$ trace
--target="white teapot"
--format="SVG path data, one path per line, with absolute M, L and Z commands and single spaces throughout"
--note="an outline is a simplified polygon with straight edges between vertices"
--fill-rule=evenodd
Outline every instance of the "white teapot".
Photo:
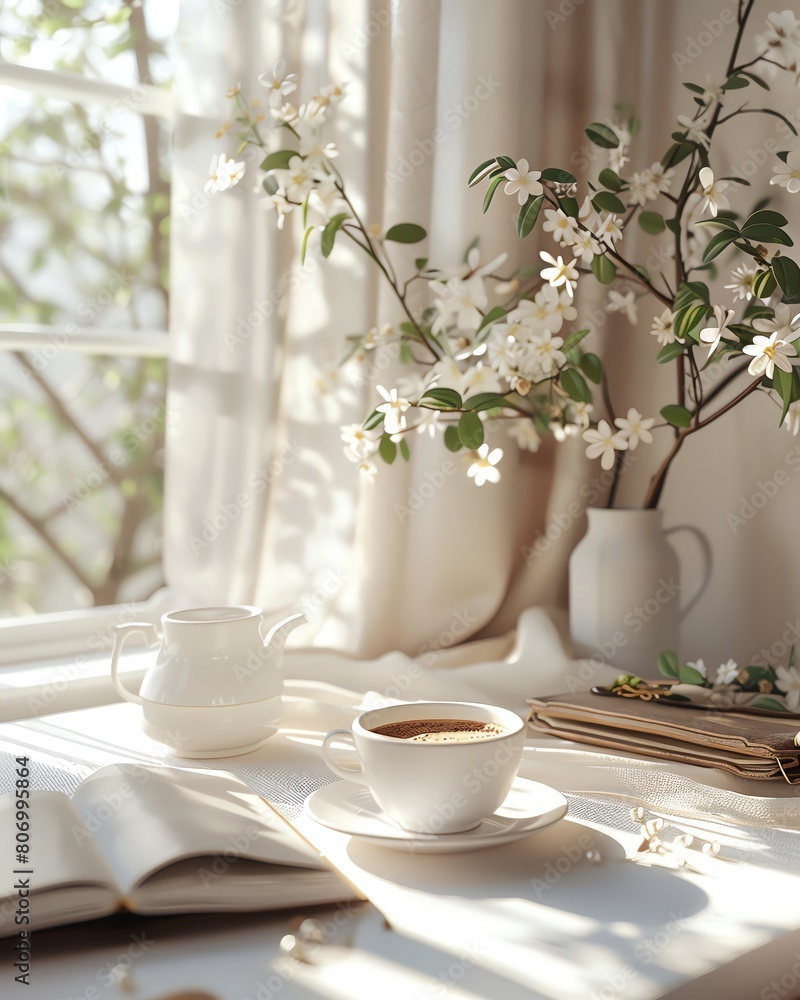
M 147 670 L 138 695 L 125 688 L 118 675 L 118 658 L 128 636 L 141 633 L 151 646 L 159 641 L 155 625 L 135 622 L 116 625 L 111 663 L 111 681 L 121 697 L 142 707 L 144 733 L 172 748 L 181 757 L 218 757 L 250 752 L 275 733 L 281 723 L 283 683 L 280 668 L 286 635 L 307 619 L 300 612 L 273 623 L 265 637 L 262 633 L 263 611 L 254 605 L 190 609 L 168 612 L 161 617 L 161 642 L 155 664 Z

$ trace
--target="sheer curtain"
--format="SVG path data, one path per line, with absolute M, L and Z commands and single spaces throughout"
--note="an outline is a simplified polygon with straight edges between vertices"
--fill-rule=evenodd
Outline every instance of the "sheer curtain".
M 510 200 L 499 195 L 487 217 L 481 214 L 482 192 L 466 191 L 466 178 L 477 163 L 497 152 L 527 158 L 537 167 L 567 165 L 580 175 L 596 169 L 602 154 L 581 131 L 588 121 L 607 118 L 616 101 L 635 103 L 645 125 L 634 147 L 632 170 L 646 167 L 663 152 L 674 116 L 687 110 L 682 81 L 719 77 L 731 27 L 692 65 L 674 58 L 720 11 L 710 0 L 665 4 L 650 0 L 590 0 L 548 4 L 505 0 L 488 5 L 477 0 L 267 0 L 255 2 L 185 0 L 181 21 L 182 67 L 174 151 L 173 300 L 167 469 L 166 566 L 168 581 L 204 602 L 255 602 L 267 607 L 302 606 L 310 615 L 315 643 L 367 658 L 396 649 L 411 655 L 509 631 L 525 607 L 565 605 L 567 557 L 585 528 L 578 508 L 603 499 L 598 465 L 586 462 L 580 442 L 545 442 L 537 454 L 521 453 L 499 433 L 494 442 L 504 448 L 501 483 L 477 489 L 439 440 L 416 437 L 410 462 L 380 467 L 375 481 L 362 481 L 342 453 L 338 425 L 361 420 L 377 400 L 361 370 L 335 367 L 344 335 L 400 319 L 397 306 L 366 261 L 342 241 L 324 263 L 315 255 L 301 268 L 292 217 L 281 234 L 258 192 L 258 156 L 248 154 L 245 180 L 233 191 L 209 199 L 202 191 L 211 154 L 235 149 L 234 126 L 226 142 L 213 135 L 233 113 L 224 91 L 238 81 L 247 95 L 267 97 L 255 80 L 281 56 L 300 75 L 300 102 L 328 81 L 348 82 L 347 97 L 329 137 L 341 148 L 339 164 L 365 220 L 384 229 L 398 221 L 417 221 L 431 233 L 428 243 L 395 253 L 399 269 L 423 254 L 438 266 L 454 266 L 477 234 L 483 259 L 509 249 L 512 264 L 534 263 L 539 247 L 554 250 L 546 236 L 517 241 Z M 732 537 L 724 511 L 785 458 L 789 440 L 776 432 L 770 407 L 754 405 L 746 415 L 733 414 L 682 456 L 664 498 L 665 521 L 697 523 L 713 540 L 719 561 L 713 587 L 686 624 L 687 647 L 695 655 L 746 656 L 780 629 L 791 608 L 781 596 L 798 583 L 795 566 L 771 567 L 772 582 L 749 594 L 745 569 L 776 533 L 768 515 L 747 526 L 747 537 Z M 657 346 L 648 333 L 652 311 L 642 309 L 637 328 L 604 309 L 605 290 L 584 281 L 579 318 L 597 330 L 598 352 L 613 361 L 618 410 L 631 405 L 652 415 L 669 399 L 671 385 L 653 365 Z M 645 459 L 626 478 L 622 499 L 635 506 L 651 469 Z M 723 143 L 724 174 L 744 158 L 741 131 Z M 707 629 L 708 620 L 733 610 L 734 627 Z M 633 233 L 625 241 L 630 257 L 648 250 Z M 788 518 L 793 487 L 772 502 Z M 389 365 L 378 380 L 390 386 L 402 372 Z M 742 441 L 742 460 L 723 443 Z

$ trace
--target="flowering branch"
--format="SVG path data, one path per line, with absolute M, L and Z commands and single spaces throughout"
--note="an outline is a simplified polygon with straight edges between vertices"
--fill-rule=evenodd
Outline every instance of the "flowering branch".
M 662 159 L 639 172 L 625 169 L 638 123 L 632 108 L 618 104 L 614 120 L 587 125 L 586 136 L 608 154 L 608 164 L 585 184 L 564 168 L 532 169 L 525 158 L 489 157 L 472 172 L 468 185 L 487 184 L 482 209 L 488 211 L 498 190 L 518 203 L 517 234 L 524 241 L 538 226 L 556 242 L 560 254 L 541 250 L 530 265 L 508 275 L 505 253 L 486 263 L 473 243 L 461 264 L 441 269 L 418 257 L 410 274 L 395 266 L 388 244 L 420 244 L 428 234 L 415 223 L 401 222 L 386 228 L 365 225 L 335 162 L 339 150 L 321 137 L 344 95 L 344 86 L 329 85 L 298 108 L 291 103 L 298 79 L 280 63 L 258 80 L 269 90 L 269 118 L 240 97 L 238 85 L 228 93 L 237 99 L 240 151 L 250 144 L 261 149 L 267 207 L 276 211 L 278 229 L 289 214 L 302 215 L 301 261 L 311 239 L 319 239 L 323 259 L 333 252 L 340 232 L 372 260 L 402 309 L 403 321 L 348 338 L 345 364 L 391 349 L 408 370 L 393 387 L 374 386 L 378 401 L 363 423 L 341 429 L 346 453 L 366 474 L 375 474 L 375 459 L 410 458 L 410 431 L 440 435 L 450 452 L 466 452 L 469 475 L 479 484 L 498 481 L 501 452 L 485 439 L 500 424 L 521 448 L 534 451 L 548 432 L 559 441 L 581 435 L 588 455 L 613 473 L 608 503 L 615 503 L 625 452 L 654 441 L 651 431 L 670 428 L 674 437 L 649 486 L 644 506 L 658 504 L 668 472 L 687 437 L 712 423 L 760 387 L 781 404 L 781 423 L 800 431 L 800 312 L 792 316 L 791 303 L 800 302 L 800 268 L 784 251 L 793 245 L 784 216 L 758 206 L 749 214 L 732 210 L 729 198 L 741 179 L 716 175 L 710 161 L 716 127 L 746 113 L 778 116 L 794 132 L 793 123 L 773 107 L 722 109 L 731 92 L 754 85 L 769 90 L 769 84 L 752 70 L 793 72 L 800 59 L 800 21 L 790 11 L 769 15 L 765 33 L 756 39 L 757 57 L 737 63 L 755 0 L 739 0 L 737 29 L 722 82 L 715 86 L 685 83 L 695 109 L 681 116 Z M 660 346 L 657 363 L 675 365 L 675 402 L 660 409 L 661 423 L 633 408 L 615 409 L 602 361 L 586 347 L 590 329 L 578 321 L 578 286 L 591 279 L 608 286 L 607 310 L 638 324 L 639 299 L 655 302 L 661 310 L 650 327 Z M 673 288 L 662 266 L 652 273 L 620 248 L 631 225 L 654 237 L 669 230 L 675 275 Z M 744 356 L 751 383 L 710 414 L 711 403 L 745 368 L 737 367 L 706 393 L 701 370 L 725 358 Z M 722 305 L 706 279 L 719 255 L 733 250 L 745 256 L 725 286 L 735 306 Z M 780 152 L 770 183 L 800 192 L 800 149 Z M 225 191 L 240 180 L 245 165 L 222 155 L 213 164 L 207 191 Z M 427 283 L 428 301 L 419 309 L 410 305 L 408 291 L 420 280 Z M 607 418 L 594 415 L 594 395 L 600 391 Z M 703 364 L 695 351 L 705 347 L 709 352 Z M 425 349 L 424 361 L 413 348 L 420 343 Z

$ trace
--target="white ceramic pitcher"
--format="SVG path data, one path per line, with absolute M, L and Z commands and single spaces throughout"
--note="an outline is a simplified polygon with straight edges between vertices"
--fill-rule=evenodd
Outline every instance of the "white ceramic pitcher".
M 173 611 L 162 615 L 160 645 L 155 663 L 147 670 L 138 695 L 125 688 L 118 675 L 118 660 L 124 644 L 128 637 L 139 632 L 151 646 L 159 641 L 157 628 L 149 623 L 133 622 L 116 625 L 111 663 L 111 681 L 121 697 L 142 707 L 144 732 L 185 756 L 220 756 L 249 751 L 276 732 L 281 720 L 282 675 L 280 669 L 285 639 L 294 628 L 306 621 L 305 615 L 298 612 L 273 623 L 265 635 L 262 609 L 252 606 L 202 608 Z
M 592 509 L 587 509 L 588 531 L 573 551 L 569 566 L 570 600 L 570 627 L 574 657 L 600 659 L 620 670 L 646 677 L 657 676 L 657 656 L 664 650 L 679 650 L 681 620 L 701 596 L 711 573 L 711 548 L 704 535 L 694 526 L 684 525 L 663 529 L 661 510 Z M 678 556 L 667 537 L 680 531 L 692 533 L 702 550 L 704 566 L 688 597 L 681 578 Z

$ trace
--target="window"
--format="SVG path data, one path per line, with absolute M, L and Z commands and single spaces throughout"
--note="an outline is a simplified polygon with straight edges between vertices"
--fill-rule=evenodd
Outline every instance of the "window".
M 169 172 L 171 49 L 179 0 L 9 0 L 0 11 L 0 523 L 0 618 L 144 600 L 162 585 L 160 547 L 169 275 Z

